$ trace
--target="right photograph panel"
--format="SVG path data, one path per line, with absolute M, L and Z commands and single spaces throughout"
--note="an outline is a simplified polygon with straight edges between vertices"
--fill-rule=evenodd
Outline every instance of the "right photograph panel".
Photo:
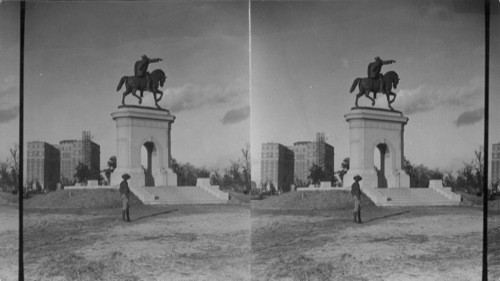
M 488 251 L 487 255 L 488 267 L 488 280 L 500 280 L 500 190 L 499 186 L 500 182 L 500 113 L 497 109 L 500 104 L 500 81 L 497 80 L 500 75 L 500 4 L 498 1 L 491 1 L 490 20 L 489 70 L 489 152 L 488 159 L 489 163 L 488 184 L 489 189 L 488 200 L 488 232 L 487 241 Z
M 480 1 L 258 1 L 251 3 L 251 131 L 252 167 L 252 277 L 261 280 L 480 280 L 482 272 L 483 226 L 482 190 L 484 177 L 484 123 L 485 45 L 484 4 Z

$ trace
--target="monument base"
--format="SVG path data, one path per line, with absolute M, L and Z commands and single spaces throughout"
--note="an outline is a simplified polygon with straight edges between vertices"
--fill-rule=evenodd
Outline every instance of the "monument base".
M 128 181 L 129 186 L 145 186 L 145 175 L 143 170 L 141 169 L 131 169 L 117 168 L 111 175 L 110 180 L 110 184 L 111 186 L 118 185 L 123 181 L 122 176 L 122 175 L 126 173 L 130 175 L 131 178 Z
M 403 169 L 404 151 L 404 127 L 409 120 L 399 111 L 374 108 L 360 107 L 353 107 L 349 113 L 345 115 L 345 119 L 349 123 L 350 139 L 350 151 L 349 155 L 350 163 L 350 169 L 344 177 L 344 187 L 350 186 L 354 182 L 353 177 L 359 174 L 363 179 L 360 183 L 361 187 L 370 188 L 410 188 L 410 182 L 409 177 Z M 379 171 L 376 171 L 374 167 L 378 167 Z
M 131 169 L 117 168 L 111 175 L 110 179 L 111 185 L 119 185 L 123 179 L 122 180 L 122 175 L 125 173 L 129 174 L 131 177 L 128 181 L 129 186 L 146 186 L 146 176 L 142 169 Z M 163 178 L 162 182 L 166 183 L 165 185 L 157 184 L 153 186 L 177 186 L 177 176 L 174 172 L 169 169 L 169 171 L 164 172 L 162 176 Z M 159 178 L 155 174 L 153 178 Z
M 360 181 L 360 186 L 363 187 L 367 187 L 376 188 L 378 185 L 378 179 L 377 175 L 374 170 L 350 170 L 344 175 L 343 180 L 343 186 L 346 187 L 350 187 L 354 182 L 354 176 L 358 175 L 362 177 L 362 181 Z
M 379 188 L 379 179 L 377 173 L 373 170 L 349 170 L 344 177 L 343 187 L 350 187 L 354 182 L 353 176 L 359 175 L 363 178 L 360 184 L 361 187 L 375 188 Z M 393 171 L 385 175 L 387 182 L 387 188 L 410 188 L 410 179 L 405 171 L 399 171 L 393 170 Z
M 167 171 L 164 176 L 165 178 L 164 182 L 166 182 L 167 186 L 177 186 L 177 174 L 176 174 L 172 171 Z
M 111 177 L 111 185 L 118 185 L 122 180 L 121 176 L 125 173 L 130 174 L 129 186 L 141 187 L 142 186 L 177 186 L 177 176 L 169 166 L 171 159 L 171 126 L 175 119 L 168 111 L 154 108 L 138 106 L 119 106 L 118 110 L 110 114 L 116 123 L 116 139 L 117 143 L 116 148 L 117 167 Z

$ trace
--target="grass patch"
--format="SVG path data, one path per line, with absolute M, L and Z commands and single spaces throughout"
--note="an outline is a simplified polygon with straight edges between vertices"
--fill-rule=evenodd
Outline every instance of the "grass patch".
M 319 191 L 297 192 L 291 192 L 269 197 L 259 201 L 252 201 L 252 206 L 267 209 L 284 209 L 307 210 L 325 209 L 328 210 L 343 210 L 352 209 L 354 205 L 354 201 L 350 191 L 338 190 L 340 191 Z M 362 194 L 361 205 L 363 207 L 371 207 L 375 205 L 366 195 Z
M 461 203 L 462 205 L 471 206 L 483 206 L 483 198 L 482 196 L 478 196 L 474 194 L 469 194 L 465 192 L 454 192 L 460 194 L 462 198 L 462 202 Z
M 53 259 L 44 261 L 44 265 L 39 275 L 49 279 L 60 279 L 61 277 L 67 280 L 104 280 L 103 275 L 105 266 L 103 262 L 89 261 L 82 257 L 73 253 L 69 253 L 71 254 L 59 255 L 54 256 Z
M 500 211 L 500 197 L 497 196 L 497 197 L 492 200 L 489 200 L 488 203 L 488 211 Z
M 120 208 L 122 205 L 122 201 L 118 190 L 108 189 L 94 189 L 92 190 L 60 190 L 44 194 L 40 194 L 24 200 L 24 207 L 29 208 L 60 208 L 83 209 L 90 208 L 94 209 L 111 208 Z M 130 206 L 140 206 L 144 204 L 134 195 L 131 194 L 130 201 Z
M 249 204 L 251 200 L 251 199 L 250 195 L 245 194 L 236 192 L 231 190 L 226 191 L 229 193 L 230 197 L 230 202 L 232 202 L 242 204 Z
M 0 191 L 0 204 L 18 204 L 19 195 L 6 192 Z
M 492 225 L 488 227 L 488 252 L 487 256 L 488 264 L 488 274 L 490 280 L 498 280 L 500 277 L 500 226 L 496 225 Z

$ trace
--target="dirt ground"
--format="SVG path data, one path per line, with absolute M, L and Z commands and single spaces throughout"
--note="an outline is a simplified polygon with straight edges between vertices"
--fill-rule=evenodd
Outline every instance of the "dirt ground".
M 19 242 L 19 209 L 18 205 L 0 205 L 0 280 L 5 281 L 18 280 Z
M 451 280 L 481 280 L 482 268 L 482 240 L 483 214 L 481 208 L 463 207 L 389 208 L 370 207 L 362 210 L 363 224 L 353 223 L 352 211 L 304 211 L 296 210 L 292 211 L 252 208 L 252 279 L 257 280 Z
M 500 280 L 500 210 L 496 209 L 498 210 L 489 211 L 488 214 L 488 261 L 488 280 Z
M 250 209 L 248 205 L 201 205 L 199 206 L 166 206 L 160 207 L 142 206 L 131 209 L 131 223 L 121 222 L 119 209 L 109 209 L 86 211 L 78 210 L 28 209 L 24 210 L 24 257 L 25 279 L 30 280 L 250 280 L 251 265 L 250 242 Z

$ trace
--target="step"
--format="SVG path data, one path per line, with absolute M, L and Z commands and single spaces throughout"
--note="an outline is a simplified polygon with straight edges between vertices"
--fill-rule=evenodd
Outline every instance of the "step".
M 200 204 L 226 204 L 227 202 L 219 200 L 167 200 L 157 200 L 155 201 L 147 202 L 147 204 L 154 205 L 181 205 Z
M 388 201 L 379 203 L 379 205 L 384 206 L 443 206 L 458 205 L 460 202 L 453 201 L 449 200 L 444 196 L 436 191 L 432 189 L 424 188 L 387 188 L 382 189 L 376 189 L 379 193 L 386 197 Z
M 176 204 L 222 204 L 227 203 L 227 200 L 220 199 L 204 189 L 197 186 L 184 186 L 182 187 L 140 187 L 135 191 L 145 194 L 143 203 L 156 205 L 165 204 L 171 205 Z

